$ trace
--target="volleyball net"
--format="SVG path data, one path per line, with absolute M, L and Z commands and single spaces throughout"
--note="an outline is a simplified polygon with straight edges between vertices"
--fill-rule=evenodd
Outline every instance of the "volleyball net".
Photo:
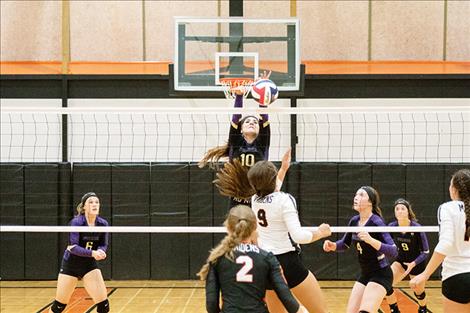
M 192 279 L 207 257 L 209 250 L 219 242 L 226 230 L 221 227 L 229 206 L 228 199 L 220 195 L 212 183 L 216 173 L 208 168 L 199 169 L 197 163 L 207 150 L 227 142 L 232 113 L 251 114 L 268 113 L 271 125 L 270 160 L 279 161 L 288 148 L 294 147 L 295 159 L 289 170 L 282 189 L 295 197 L 302 225 L 312 231 L 323 222 L 331 225 L 333 241 L 343 232 L 428 232 L 431 249 L 436 244 L 438 231 L 436 213 L 438 206 L 447 199 L 448 180 L 454 171 L 470 163 L 470 113 L 466 102 L 458 99 L 389 99 L 329 100 L 297 99 L 297 107 L 290 107 L 290 100 L 279 99 L 267 109 L 261 109 L 249 98 L 244 109 L 235 109 L 225 100 L 179 99 L 177 104 L 169 100 L 155 99 L 142 101 L 136 99 L 134 106 L 129 106 L 129 100 L 71 100 L 70 107 L 61 109 L 60 102 L 47 105 L 2 101 L 1 116 L 1 202 L 0 249 L 2 257 L 1 279 L 55 279 L 69 232 L 111 232 L 110 253 L 104 267 L 104 277 L 115 279 Z M 411 200 L 422 227 L 346 227 L 353 213 L 351 206 L 355 191 L 363 185 L 371 185 L 380 192 L 385 222 L 393 219 L 393 203 L 399 196 Z M 333 256 L 322 252 L 319 243 L 303 247 L 305 264 L 313 269 L 320 279 L 352 279 L 357 269 L 352 254 Z M 110 222 L 110 227 L 66 227 L 75 213 L 74 209 L 84 192 L 95 191 L 100 199 L 100 215 Z
M 288 147 L 295 147 L 295 161 L 304 162 L 440 162 L 461 163 L 470 162 L 470 110 L 465 99 L 416 99 L 412 100 L 382 99 L 341 100 L 299 100 L 296 108 L 290 108 L 288 100 L 280 99 L 266 110 L 257 110 L 254 102 L 243 109 L 233 109 L 223 100 L 207 100 L 203 107 L 192 100 L 187 107 L 160 105 L 162 101 L 147 101 L 142 106 L 75 106 L 67 108 L 32 106 L 1 106 L 1 162 L 59 162 L 65 159 L 70 162 L 198 162 L 206 151 L 227 141 L 230 122 L 232 113 L 252 114 L 269 113 L 271 126 L 270 160 L 279 161 Z

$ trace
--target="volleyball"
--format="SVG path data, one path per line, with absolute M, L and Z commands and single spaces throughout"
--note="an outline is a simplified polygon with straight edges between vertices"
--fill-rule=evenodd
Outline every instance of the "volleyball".
M 251 93 L 253 98 L 262 105 L 268 106 L 277 99 L 279 94 L 278 88 L 276 84 L 272 81 L 268 79 L 261 79 L 254 83 L 252 87 Z

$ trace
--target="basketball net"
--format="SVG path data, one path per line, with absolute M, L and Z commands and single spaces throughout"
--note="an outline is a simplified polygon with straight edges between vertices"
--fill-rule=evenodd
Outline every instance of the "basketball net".
M 220 82 L 223 87 L 224 94 L 227 99 L 235 99 L 238 91 L 242 91 L 243 93 L 243 97 L 246 99 L 251 90 L 252 85 L 254 81 L 252 79 L 246 78 L 222 78 L 221 77 Z

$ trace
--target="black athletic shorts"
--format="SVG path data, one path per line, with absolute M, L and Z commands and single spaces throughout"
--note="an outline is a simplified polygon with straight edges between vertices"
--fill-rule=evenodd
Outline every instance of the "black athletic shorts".
M 452 276 L 446 279 L 442 283 L 442 294 L 448 299 L 461 304 L 466 304 L 470 303 L 470 272 L 466 272 L 468 273 L 463 273 Z
M 421 274 L 424 270 L 426 266 L 426 262 L 424 261 L 417 265 L 411 270 L 409 274 L 415 276 Z M 396 260 L 402 267 L 406 272 L 407 267 L 404 263 L 406 262 L 402 261 L 404 262 Z M 407 262 L 405 263 L 409 263 L 411 262 Z
M 303 264 L 301 260 L 300 255 L 297 251 L 292 251 L 279 255 L 275 255 L 278 260 L 280 264 L 285 278 L 289 287 L 289 288 L 293 288 L 300 284 L 308 277 L 309 271 Z
M 361 274 L 357 280 L 360 283 L 366 286 L 369 282 L 374 282 L 384 287 L 387 293 L 387 295 L 391 294 L 393 290 L 392 286 L 393 282 L 393 273 L 389 265 L 385 267 L 380 269 L 372 272 L 366 273 L 361 273 Z
M 78 256 L 74 258 L 70 258 L 67 260 L 63 259 L 59 273 L 75 277 L 79 279 L 83 278 L 87 273 L 95 269 L 99 268 L 95 259 L 91 258 L 82 258 L 85 260 L 77 260 Z

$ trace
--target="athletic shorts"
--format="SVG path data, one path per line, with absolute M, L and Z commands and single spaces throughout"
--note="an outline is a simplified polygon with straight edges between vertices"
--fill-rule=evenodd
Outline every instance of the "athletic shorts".
M 393 282 L 393 273 L 390 267 L 391 266 L 388 266 L 369 273 L 361 273 L 361 274 L 357 280 L 357 281 L 365 286 L 370 282 L 374 282 L 384 287 L 387 293 L 387 295 L 391 294 L 393 290 L 392 286 Z
M 446 279 L 442 283 L 442 294 L 448 299 L 461 304 L 466 304 L 470 303 L 470 272 L 466 272 L 468 273 L 463 273 L 452 276 Z
M 293 251 L 282 254 L 276 256 L 280 264 L 285 278 L 289 287 L 289 288 L 293 288 L 300 284 L 308 277 L 309 271 L 303 264 L 301 260 L 300 254 L 296 251 Z
M 95 269 L 98 269 L 98 266 L 96 260 L 92 258 L 87 258 L 83 262 L 82 260 L 78 261 L 76 260 L 77 256 L 73 259 L 65 260 L 63 259 L 59 273 L 75 277 L 79 279 L 83 278 L 87 273 Z
M 424 270 L 426 266 L 426 262 L 423 261 L 417 265 L 411 270 L 409 274 L 412 275 L 416 276 L 422 273 Z M 396 260 L 402 267 L 406 272 L 407 266 L 403 263 L 405 263 L 405 260 L 404 262 Z M 408 262 L 406 262 L 406 263 L 410 263 Z

